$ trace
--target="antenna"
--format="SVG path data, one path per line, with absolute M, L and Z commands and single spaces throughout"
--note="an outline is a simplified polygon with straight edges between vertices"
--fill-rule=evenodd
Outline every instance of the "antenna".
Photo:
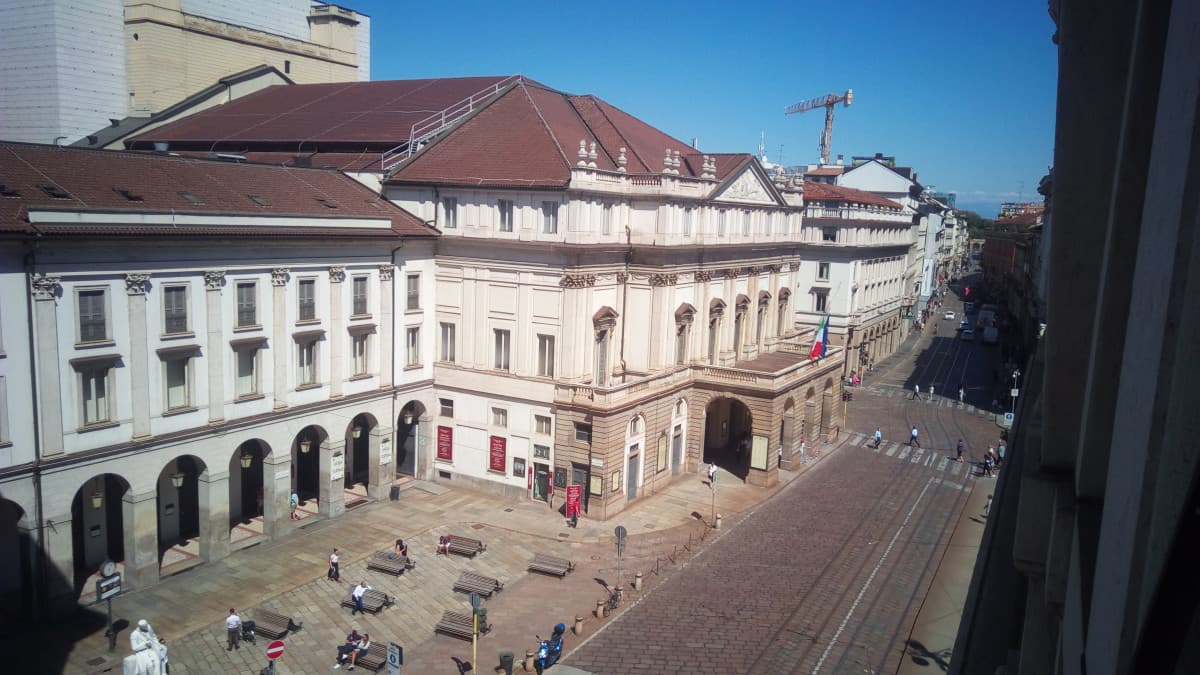
M 833 93 L 793 104 L 785 109 L 785 114 L 794 114 L 806 112 L 821 107 L 825 107 L 825 123 L 819 146 L 820 152 L 820 161 L 822 165 L 828 164 L 830 153 L 833 122 L 833 110 L 837 103 L 843 103 L 843 107 L 849 107 L 853 100 L 853 89 L 848 89 L 842 94 Z

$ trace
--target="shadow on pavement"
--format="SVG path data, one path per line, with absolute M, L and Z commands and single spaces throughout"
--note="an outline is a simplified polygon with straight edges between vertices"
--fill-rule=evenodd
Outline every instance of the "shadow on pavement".
M 918 665 L 924 666 L 935 665 L 943 671 L 948 671 L 950 659 L 952 653 L 952 649 L 944 649 L 937 652 L 931 652 L 919 641 L 910 639 L 906 641 L 907 649 L 906 651 L 911 660 Z

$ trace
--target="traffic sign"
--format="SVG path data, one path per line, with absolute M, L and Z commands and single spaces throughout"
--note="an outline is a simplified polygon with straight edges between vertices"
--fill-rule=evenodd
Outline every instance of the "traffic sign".
M 479 594 L 476 592 L 470 592 L 468 597 L 472 608 L 477 609 L 481 606 L 481 600 Z
M 397 643 L 391 642 L 388 647 L 387 666 L 387 671 L 388 675 L 399 675 L 401 666 L 403 663 L 403 651 L 401 646 Z
M 628 532 L 624 526 L 619 525 L 613 530 L 616 538 L 617 553 L 618 557 L 622 557 L 625 545 L 625 540 Z
M 1017 388 L 1012 388 L 1010 391 L 1010 397 L 1015 398 L 1019 396 L 1019 389 Z
M 281 640 L 274 640 L 268 646 L 266 652 L 267 657 L 272 661 L 278 659 L 283 655 L 285 648 L 285 643 Z

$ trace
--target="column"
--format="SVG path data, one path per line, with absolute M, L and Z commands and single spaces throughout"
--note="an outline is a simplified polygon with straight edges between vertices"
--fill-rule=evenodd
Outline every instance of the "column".
M 57 326 L 56 297 L 61 291 L 60 278 L 34 273 L 31 282 L 34 302 L 38 390 L 41 436 L 41 448 L 43 456 L 59 455 L 64 451 L 62 409 L 59 403 L 64 400 L 60 379 Z
M 676 280 L 675 274 L 653 274 L 649 279 L 651 290 L 651 301 L 649 327 L 650 350 L 649 355 L 649 368 L 653 371 L 673 362 L 673 354 L 665 358 L 668 335 L 673 335 L 673 331 L 668 330 L 668 325 L 674 326 L 670 309 L 667 305 L 670 288 L 668 284 L 673 285 Z
M 223 370 L 224 356 L 227 348 L 223 341 L 223 326 L 221 306 L 221 290 L 224 282 L 225 270 L 208 270 L 204 272 L 205 289 L 206 329 L 207 335 L 205 359 L 208 373 L 209 423 L 219 422 L 224 419 L 224 402 L 225 382 Z
M 150 405 L 148 372 L 149 368 L 146 305 L 146 294 L 150 275 L 142 273 L 127 273 L 125 279 L 128 302 L 130 341 L 130 353 L 128 362 L 130 371 L 133 406 L 133 424 L 132 435 L 134 439 L 150 436 Z
M 339 266 L 329 267 L 330 291 L 330 336 L 329 340 L 330 358 L 330 398 L 340 398 L 343 394 L 342 388 L 345 377 L 345 366 L 346 320 L 343 310 L 343 293 L 345 274 L 345 268 Z
M 123 498 L 123 526 L 125 562 L 124 583 L 131 589 L 143 589 L 157 584 L 159 580 L 159 564 L 158 549 L 159 543 L 157 513 L 157 494 L 155 490 L 136 495 L 130 489 Z
M 198 495 L 200 540 L 199 545 L 201 559 L 206 562 L 213 562 L 228 556 L 230 551 L 229 507 L 228 501 L 229 489 L 229 472 L 214 474 L 210 470 L 198 477 Z
M 693 324 L 692 333 L 694 345 L 689 347 L 690 357 L 702 363 L 707 364 L 708 345 L 708 326 L 711 319 L 710 313 L 709 282 L 711 278 L 711 272 L 697 270 L 694 274 L 694 283 L 696 288 L 694 297 L 698 300 L 696 305 L 697 317 Z
M 577 381 L 582 376 L 584 359 L 581 353 L 586 351 L 582 342 L 581 327 L 577 307 L 579 294 L 577 289 L 564 285 L 565 278 L 559 282 L 562 288 L 561 325 L 560 366 L 557 379 L 572 381 Z
M 290 532 L 292 527 L 290 512 L 291 476 L 293 457 L 290 445 L 286 448 L 279 448 L 263 459 L 264 511 L 264 534 L 271 539 L 276 539 Z
M 46 525 L 42 532 L 42 549 L 49 563 L 48 573 L 41 579 L 45 589 L 34 589 L 34 598 L 41 592 L 45 593 L 49 617 L 68 617 L 76 614 L 78 597 L 74 588 L 73 520 L 71 513 L 46 518 Z
M 774 350 L 766 348 L 769 346 L 774 347 L 779 341 L 779 336 L 782 331 L 778 321 L 779 295 L 779 279 L 780 265 L 768 265 L 767 290 L 770 294 L 767 310 L 767 316 L 764 325 L 764 337 L 762 341 L 762 353 Z
M 271 273 L 273 290 L 272 313 L 273 337 L 271 350 L 274 354 L 274 381 L 273 392 L 275 409 L 287 408 L 288 357 L 291 352 L 287 332 L 287 285 L 290 268 L 273 268 Z
M 319 498 L 319 514 L 327 519 L 339 516 L 344 512 L 344 481 L 346 466 L 346 449 L 344 440 L 333 441 L 326 439 L 321 445 L 319 463 L 320 467 L 319 474 L 320 493 Z
M 628 308 L 625 299 L 628 292 L 629 272 L 616 272 L 616 305 L 613 309 L 621 314 L 613 329 L 611 347 L 609 353 L 613 356 L 610 360 L 610 373 L 615 372 L 615 379 L 608 384 L 617 384 L 625 381 L 625 367 L 623 350 L 625 326 L 629 318 L 625 315 Z
M 393 455 L 391 441 L 393 430 L 390 426 L 386 427 L 377 424 L 374 428 L 365 431 L 369 433 L 368 468 L 368 476 L 367 487 L 368 497 L 373 500 L 387 499 L 387 489 L 391 486 L 394 476 L 392 468 Z
M 391 263 L 379 266 L 380 290 L 380 320 L 378 329 L 379 341 L 379 360 L 380 388 L 392 388 L 394 380 L 394 356 L 393 341 L 394 327 L 393 308 L 395 301 L 393 276 L 395 268 Z M 440 339 L 440 335 L 436 335 L 436 339 Z

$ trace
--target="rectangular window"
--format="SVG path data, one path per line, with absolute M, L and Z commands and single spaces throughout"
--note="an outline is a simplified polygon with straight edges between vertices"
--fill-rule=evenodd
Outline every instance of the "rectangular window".
M 751 226 L 752 216 L 751 212 L 747 210 L 742 212 L 742 235 L 745 236 L 749 235 L 751 231 Z
M 499 221 L 499 232 L 513 232 L 514 203 L 512 200 L 498 199 Z
M 189 367 L 190 357 L 184 356 L 164 361 L 166 396 L 166 407 L 168 411 L 187 408 L 191 406 L 190 397 Z
M 677 325 L 675 363 L 682 366 L 687 361 L 688 339 L 691 325 L 688 323 L 681 323 Z
M 694 209 L 690 207 L 684 210 L 682 221 L 682 234 L 685 236 L 690 236 L 692 232 L 694 213 Z
M 817 293 L 814 297 L 814 308 L 816 312 L 825 312 L 827 308 L 827 301 L 828 295 L 825 293 Z
M 406 276 L 406 310 L 420 310 L 420 274 L 410 274 Z
M 609 203 L 604 203 L 602 209 L 602 235 L 612 235 L 613 217 L 613 206 Z
M 525 458 L 517 457 L 513 457 L 512 472 L 513 477 L 525 477 L 526 471 L 526 463 Z
M 591 443 L 592 441 L 592 426 L 588 424 L 578 423 L 574 423 L 575 440 Z
M 315 295 L 316 279 L 300 279 L 298 295 L 299 300 L 298 307 L 298 316 L 300 321 L 310 321 L 315 319 L 316 312 L 315 303 Z
M 826 242 L 837 242 L 837 228 L 833 227 L 823 227 L 822 230 L 822 240 Z
M 81 343 L 104 341 L 108 339 L 106 315 L 106 290 L 99 289 L 80 290 L 77 295 L 79 315 L 79 334 Z
M 245 397 L 257 395 L 258 389 L 257 365 L 259 349 L 255 347 L 241 349 L 236 352 L 236 392 L 238 397 Z
M 550 201 L 543 201 L 541 205 L 543 220 L 542 234 L 556 234 L 558 230 L 558 212 L 559 206 L 558 202 Z
M 550 416 L 535 415 L 535 432 L 542 435 L 550 435 L 552 432 L 552 424 Z
M 718 229 L 717 234 L 720 238 L 726 236 L 727 226 L 727 210 L 723 209 L 718 211 L 717 218 Z
M 597 331 L 596 336 L 595 373 L 593 379 L 594 386 L 607 386 L 608 367 L 609 333 L 607 329 Z
M 420 351 L 420 327 L 410 327 L 406 329 L 406 366 L 417 366 L 421 364 Z
M 110 411 L 111 403 L 108 394 L 109 385 L 108 380 L 110 368 L 108 366 L 81 371 L 83 414 L 84 426 L 110 422 L 111 417 Z
M 830 276 L 830 263 L 826 262 L 818 262 L 818 270 L 817 279 L 825 281 L 829 280 Z
M 439 398 L 439 406 L 440 410 L 439 412 L 440 416 L 448 418 L 454 418 L 454 402 L 452 399 L 444 398 Z
M 555 352 L 555 338 L 552 336 L 538 334 L 538 375 L 544 377 L 554 377 Z
M 510 330 L 496 329 L 494 332 L 494 368 L 507 371 L 510 369 Z
M 353 315 L 368 315 L 367 302 L 367 298 L 368 276 L 353 277 L 353 304 L 352 311 Z
M 534 445 L 534 459 L 544 459 L 548 460 L 550 456 L 550 447 L 542 445 Z
M 494 407 L 491 409 L 492 415 L 492 423 L 494 426 L 507 428 L 508 424 L 508 411 L 502 408 Z
M 717 347 L 719 331 L 719 319 L 710 319 L 708 330 L 708 362 L 710 365 L 714 364 L 717 351 Z
M 164 334 L 178 334 L 188 332 L 187 307 L 187 286 L 171 286 L 164 288 L 163 296 L 164 310 Z
M 456 362 L 456 327 L 454 323 L 443 322 L 439 324 L 440 330 L 440 360 L 444 362 L 451 363 Z
M 444 198 L 442 201 L 444 216 L 445 229 L 454 229 L 458 227 L 457 216 L 457 198 Z
M 301 386 L 317 384 L 316 360 L 317 340 L 310 341 L 298 344 L 298 384 Z
M 353 375 L 364 375 L 368 373 L 368 369 L 367 348 L 369 335 L 365 333 L 352 336 Z
M 257 325 L 256 299 L 256 283 L 251 281 L 249 282 L 238 282 L 236 286 L 237 314 L 237 327 L 243 327 Z

